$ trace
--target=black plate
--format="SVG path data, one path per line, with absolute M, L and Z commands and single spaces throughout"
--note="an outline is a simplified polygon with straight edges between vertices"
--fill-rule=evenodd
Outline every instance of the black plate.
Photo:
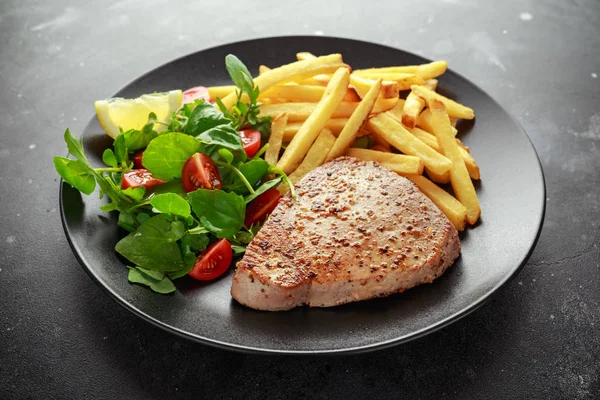
M 96 194 L 83 197 L 68 185 L 62 184 L 60 200 L 63 222 L 68 240 L 81 263 L 94 280 L 121 304 L 145 320 L 179 335 L 204 343 L 236 350 L 293 353 L 357 352 L 397 344 L 427 334 L 456 320 L 477 308 L 517 272 L 531 253 L 540 232 L 545 208 L 545 188 L 542 170 L 534 149 L 526 134 L 516 121 L 480 88 L 450 70 L 440 80 L 439 91 L 474 108 L 478 117 L 475 124 L 461 127 L 461 138 L 470 148 L 480 166 L 483 179 L 477 188 L 482 208 L 482 218 L 477 227 L 468 231 L 462 239 L 462 255 L 446 274 L 432 284 L 415 288 L 398 295 L 326 309 L 297 308 L 291 311 L 274 313 L 255 311 L 238 305 L 229 294 L 233 268 L 222 278 L 207 285 L 185 278 L 177 281 L 178 292 L 167 297 L 127 282 L 127 270 L 114 251 L 114 245 L 124 233 L 118 229 L 114 216 L 99 211 L 101 203 Z M 294 61 L 297 51 L 310 51 L 316 54 L 342 53 L 345 61 L 355 68 L 425 63 L 429 60 L 397 49 L 360 41 L 323 37 L 279 37 L 240 42 L 198 52 L 162 66 L 137 79 L 115 95 L 123 97 L 136 97 L 140 94 L 199 85 L 222 85 L 230 82 L 224 67 L 224 57 L 229 53 L 235 54 L 246 63 L 251 71 L 256 72 L 260 64 L 275 66 Z M 102 151 L 111 144 L 94 117 L 83 133 L 84 146 L 92 162 L 100 163 Z

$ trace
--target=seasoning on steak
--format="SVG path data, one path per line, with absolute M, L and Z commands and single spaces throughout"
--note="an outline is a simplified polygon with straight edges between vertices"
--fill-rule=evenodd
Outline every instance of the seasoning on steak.
M 309 172 L 296 186 L 297 198 L 293 200 L 289 194 L 284 197 L 246 250 L 244 257 L 238 262 L 230 293 L 239 303 L 255 309 L 276 311 L 288 310 L 297 306 L 328 307 L 397 293 L 423 283 L 429 283 L 442 274 L 460 254 L 459 234 L 443 213 L 407 179 L 372 162 L 365 162 L 343 156 Z

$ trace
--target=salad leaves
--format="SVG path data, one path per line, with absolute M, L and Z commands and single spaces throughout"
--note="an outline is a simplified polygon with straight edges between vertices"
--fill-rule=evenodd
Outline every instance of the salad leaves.
M 226 69 L 237 88 L 237 101 L 230 111 L 217 98 L 216 105 L 200 100 L 184 105 L 173 114 L 170 123 L 157 122 L 155 113 L 149 114 L 147 123 L 140 129 L 130 129 L 117 136 L 111 149 L 106 149 L 101 156 L 105 167 L 94 168 L 86 158 L 82 144 L 66 129 L 64 137 L 69 153 L 75 158 L 54 157 L 54 166 L 64 181 L 88 196 L 99 186 L 100 197 L 106 196 L 110 201 L 101 207 L 104 212 L 119 212 L 117 223 L 130 233 L 117 243 L 114 250 L 130 262 L 128 277 L 130 282 L 144 285 L 159 293 L 170 293 L 176 290 L 172 280 L 186 275 L 197 261 L 198 254 L 214 241 L 225 238 L 230 242 L 235 256 L 240 256 L 261 226 L 244 227 L 246 205 L 268 189 L 275 187 L 283 181 L 289 182 L 285 173 L 260 158 L 266 149 L 267 144 L 252 158 L 248 159 L 238 130 L 243 129 L 255 129 L 260 131 L 264 141 L 270 133 L 271 118 L 259 116 L 258 89 L 245 65 L 236 56 L 228 55 L 225 60 Z M 199 189 L 190 193 L 184 192 L 181 180 L 183 165 L 196 152 L 204 153 L 215 162 L 222 180 L 222 190 Z M 166 182 L 146 190 L 143 186 L 122 188 L 123 175 L 133 169 L 132 153 L 144 148 L 142 164 L 153 176 Z M 153 127 L 159 123 L 167 126 L 158 133 Z M 244 93 L 250 101 L 243 103 Z

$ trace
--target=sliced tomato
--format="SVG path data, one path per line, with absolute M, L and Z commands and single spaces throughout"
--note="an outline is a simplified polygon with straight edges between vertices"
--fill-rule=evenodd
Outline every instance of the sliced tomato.
M 143 169 L 142 161 L 143 155 L 144 150 L 142 149 L 143 150 L 139 150 L 133 154 L 132 159 L 135 168 L 138 169 Z
M 250 129 L 245 130 L 241 130 L 239 133 L 243 144 L 244 151 L 248 157 L 253 157 L 258 151 L 260 147 L 261 139 L 261 135 L 259 131 Z
M 155 178 L 148 170 L 144 169 L 134 169 L 129 171 L 123 175 L 122 186 L 123 189 L 132 188 L 143 186 L 147 189 L 151 188 L 158 185 L 165 183 L 163 180 Z
M 202 153 L 195 153 L 185 162 L 182 172 L 182 182 L 185 192 L 191 192 L 201 188 L 210 190 L 221 189 L 222 186 L 220 174 L 213 160 L 208 156 Z
M 210 103 L 211 99 L 209 92 L 207 88 L 203 86 L 196 86 L 198 87 L 191 88 L 183 92 L 182 97 L 182 104 L 192 103 L 196 100 L 204 100 Z
M 222 275 L 230 266 L 232 259 L 232 248 L 229 242 L 225 239 L 221 239 L 206 248 L 198 257 L 196 262 L 188 274 L 192 277 L 198 280 L 212 280 Z
M 250 203 L 246 210 L 245 226 L 249 227 L 257 222 L 262 222 L 266 217 L 269 214 L 274 210 L 282 196 L 278 190 L 274 188 L 271 188 L 260 195 Z

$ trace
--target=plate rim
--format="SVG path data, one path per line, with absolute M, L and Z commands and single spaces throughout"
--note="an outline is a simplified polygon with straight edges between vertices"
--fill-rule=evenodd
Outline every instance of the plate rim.
M 104 284 L 100 277 L 90 268 L 86 265 L 78 245 L 73 242 L 66 219 L 63 198 L 64 189 L 73 190 L 67 183 L 60 179 L 59 186 L 59 204 L 61 220 L 67 241 L 72 251 L 80 265 L 96 284 L 102 288 L 112 299 L 141 319 L 157 327 L 182 338 L 223 350 L 233 351 L 250 354 L 322 355 L 327 354 L 358 354 L 387 348 L 412 341 L 435 332 L 471 314 L 486 303 L 516 276 L 526 264 L 536 247 L 544 225 L 546 210 L 546 196 L 547 192 L 545 175 L 538 152 L 526 131 L 513 115 L 509 112 L 493 97 L 470 80 L 452 69 L 452 73 L 487 96 L 495 105 L 503 111 L 521 131 L 529 143 L 535 156 L 541 177 L 542 195 L 542 201 L 540 217 L 537 223 L 537 231 L 534 239 L 529 249 L 516 267 L 493 287 L 466 307 L 441 320 L 419 330 L 394 338 L 375 343 L 352 347 L 332 349 L 302 350 L 290 350 L 256 347 L 226 342 L 185 331 L 155 318 L 131 304 L 122 296 L 109 286 Z M 238 44 L 275 39 L 315 39 L 314 35 L 283 35 L 281 36 L 269 36 L 226 43 L 198 50 L 168 61 L 140 75 L 119 89 L 116 93 L 123 91 L 133 82 L 144 78 L 166 65 L 199 53 Z M 348 41 L 400 51 L 415 57 L 431 62 L 428 58 L 396 47 L 358 39 L 335 36 L 317 36 L 324 39 Z M 94 121 L 93 116 L 83 129 L 79 139 Z

